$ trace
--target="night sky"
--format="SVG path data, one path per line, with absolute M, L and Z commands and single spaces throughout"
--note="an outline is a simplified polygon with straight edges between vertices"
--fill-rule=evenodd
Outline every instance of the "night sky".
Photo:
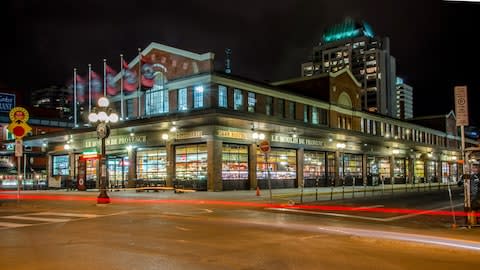
M 419 1 L 368 0 L 302 1 L 255 0 L 229 1 L 222 0 L 194 1 L 118 1 L 104 0 L 60 1 L 54 0 L 44 1 L 5 0 L 0 2 L 0 14 L 3 19 L 0 25 L 2 61 L 0 73 L 0 86 L 27 92 L 52 85 L 65 84 L 72 76 L 73 68 L 77 67 L 81 75 L 86 75 L 88 62 L 93 65 L 94 70 L 102 73 L 102 59 L 106 58 L 109 64 L 119 69 L 119 54 L 123 53 L 129 62 L 137 55 L 137 48 L 145 48 L 151 41 L 198 53 L 213 52 L 216 56 L 216 68 L 223 69 L 225 48 L 232 48 L 232 73 L 260 81 L 275 81 L 300 76 L 300 65 L 309 59 L 312 47 L 320 42 L 322 34 L 326 27 L 342 22 L 345 17 L 367 21 L 372 27 L 376 35 L 390 37 L 391 53 L 396 59 L 398 76 L 414 87 L 414 116 L 445 114 L 454 108 L 453 95 L 453 85 L 467 85 L 469 93 L 470 123 L 474 125 L 480 125 L 480 100 L 478 68 L 480 61 L 477 39 L 480 23 L 480 4 L 423 0 Z

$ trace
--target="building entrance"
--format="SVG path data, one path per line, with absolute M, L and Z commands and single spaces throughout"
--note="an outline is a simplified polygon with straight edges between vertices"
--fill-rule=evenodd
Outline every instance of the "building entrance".
M 108 174 L 108 184 L 110 188 L 123 188 L 127 187 L 129 160 L 127 155 L 117 154 L 119 155 L 109 155 L 107 160 Z

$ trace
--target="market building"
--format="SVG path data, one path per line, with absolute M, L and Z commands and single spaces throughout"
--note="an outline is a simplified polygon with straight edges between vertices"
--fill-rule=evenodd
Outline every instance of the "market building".
M 449 130 L 439 130 L 362 110 L 361 85 L 348 69 L 265 84 L 213 69 L 214 53 L 198 54 L 152 42 L 142 53 L 130 62 L 128 69 L 151 72 L 153 83 L 147 90 L 139 85 L 137 91 L 123 91 L 109 97 L 116 111 L 120 113 L 122 121 L 111 125 L 110 137 L 105 138 L 109 188 L 117 188 L 144 185 L 181 186 L 198 190 L 219 191 L 267 188 L 267 177 L 271 180 L 272 188 L 283 188 L 340 185 L 375 185 L 381 183 L 408 183 L 456 181 L 463 171 L 460 140 L 456 132 L 454 118 L 447 118 Z M 86 188 L 97 188 L 100 175 L 99 140 L 94 126 L 89 125 L 85 117 L 80 117 L 85 123 L 67 131 L 28 137 L 24 140 L 32 144 L 48 141 L 48 180 L 50 188 L 65 187 L 69 182 L 85 184 Z M 257 145 L 266 139 L 272 148 L 266 156 Z M 467 146 L 477 146 L 475 141 L 467 139 Z M 117 74 L 116 81 L 123 86 L 124 82 Z M 149 69 L 144 69 L 144 64 L 150 64 Z

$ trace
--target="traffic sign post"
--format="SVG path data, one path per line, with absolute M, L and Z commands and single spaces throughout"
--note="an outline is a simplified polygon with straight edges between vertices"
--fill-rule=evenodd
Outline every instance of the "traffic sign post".
M 21 174 L 21 159 L 23 155 L 23 137 L 27 135 L 31 131 L 31 127 L 27 123 L 29 117 L 29 113 L 25 108 L 21 107 L 15 107 L 9 111 L 9 117 L 11 121 L 7 128 L 15 137 L 15 157 L 17 157 L 17 202 L 20 197 L 20 187 L 22 179 Z
M 264 153 L 265 159 L 265 163 L 267 175 L 267 180 L 269 189 L 270 203 L 272 203 L 272 192 L 270 176 L 270 172 L 268 164 L 268 154 L 271 150 L 270 142 L 267 140 L 262 140 L 259 144 L 259 146 L 260 150 Z

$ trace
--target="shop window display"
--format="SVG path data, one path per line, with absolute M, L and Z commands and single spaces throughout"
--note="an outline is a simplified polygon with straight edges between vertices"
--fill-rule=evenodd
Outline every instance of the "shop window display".
M 264 153 L 257 149 L 257 180 L 266 179 L 267 173 L 267 165 L 270 172 L 270 179 L 275 180 L 292 180 L 296 179 L 296 150 L 290 149 L 272 148 L 268 156 L 268 160 L 266 164 L 265 157 Z
M 55 176 L 65 176 L 69 175 L 69 159 L 68 155 L 62 155 L 60 156 L 53 156 L 53 170 L 52 175 Z
M 146 181 L 160 181 L 165 182 L 167 174 L 167 156 L 165 148 L 158 148 L 156 149 L 146 150 L 142 150 L 137 152 L 137 178 Z
M 206 144 L 193 144 L 189 145 L 184 145 L 176 146 L 175 151 L 175 183 L 179 185 L 183 185 L 185 187 L 190 187 L 198 189 L 206 189 L 207 173 L 207 149 Z
M 248 180 L 248 146 L 246 145 L 224 144 L 222 149 L 222 180 Z
M 310 152 L 304 151 L 304 181 L 305 187 L 322 186 L 326 186 L 326 152 Z

